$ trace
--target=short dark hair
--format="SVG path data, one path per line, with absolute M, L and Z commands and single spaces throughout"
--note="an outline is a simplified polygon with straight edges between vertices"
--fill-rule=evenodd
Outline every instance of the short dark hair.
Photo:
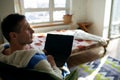
M 26 18 L 24 17 L 26 16 L 16 13 L 12 14 L 11 14 L 4 18 L 1 24 L 1 27 L 2 33 L 8 42 L 10 42 L 10 40 L 9 33 L 12 32 L 19 32 L 20 31 L 20 27 L 18 26 L 20 21 Z

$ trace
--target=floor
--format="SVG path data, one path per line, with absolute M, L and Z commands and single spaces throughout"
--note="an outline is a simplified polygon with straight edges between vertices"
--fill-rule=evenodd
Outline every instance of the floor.
M 110 41 L 107 47 L 107 53 L 106 54 L 108 54 L 110 56 L 120 60 L 120 49 L 119 48 L 120 48 L 120 38 L 111 40 Z M 94 72 L 92 72 L 93 73 L 86 77 L 79 77 L 79 79 L 78 80 L 93 80 L 98 73 L 98 71 L 101 69 L 101 67 L 104 63 L 107 58 L 106 56 L 104 58 L 102 58 L 102 61 L 103 63 L 102 62 Z M 90 59 L 90 56 L 91 54 L 89 56 L 89 59 Z M 73 67 L 73 70 L 74 70 L 74 67 Z M 103 73 L 103 74 L 106 74 L 106 73 Z M 85 67 L 87 69 L 87 67 Z M 111 78 L 112 78 L 112 77 Z M 112 79 L 111 79 L 112 80 Z
M 116 38 L 118 39 L 114 39 L 110 40 L 110 41 L 107 48 L 107 54 L 111 56 L 112 57 L 116 58 L 120 60 L 120 38 Z

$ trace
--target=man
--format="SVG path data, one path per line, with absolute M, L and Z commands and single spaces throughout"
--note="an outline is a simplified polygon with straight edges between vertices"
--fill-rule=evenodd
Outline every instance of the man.
M 57 67 L 53 57 L 51 55 L 45 56 L 45 55 L 42 51 L 37 49 L 31 45 L 30 45 L 32 42 L 32 35 L 34 32 L 32 28 L 31 28 L 24 15 L 22 15 L 15 13 L 16 14 L 12 14 L 8 15 L 5 19 L 3 19 L 1 26 L 2 32 L 4 36 L 9 43 L 10 44 L 3 44 L 0 48 L 0 61 L 14 66 L 22 68 L 35 69 L 35 70 L 45 72 L 50 73 L 60 78 L 61 79 L 62 79 L 61 70 Z

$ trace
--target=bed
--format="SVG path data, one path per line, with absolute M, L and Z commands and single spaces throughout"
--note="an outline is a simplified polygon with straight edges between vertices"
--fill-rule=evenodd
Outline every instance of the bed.
M 73 45 L 72 50 L 72 52 L 70 58 L 68 60 L 68 66 L 71 67 L 76 66 L 76 65 L 84 63 L 95 60 L 96 59 L 103 57 L 106 50 L 107 43 L 108 39 L 103 39 L 102 37 L 91 34 L 79 29 L 75 29 L 77 30 L 56 30 L 44 33 L 35 33 L 33 37 L 33 41 L 32 45 L 34 45 L 43 50 L 44 48 L 46 37 L 46 36 L 48 33 L 51 34 L 58 34 L 69 35 L 73 35 L 74 37 Z

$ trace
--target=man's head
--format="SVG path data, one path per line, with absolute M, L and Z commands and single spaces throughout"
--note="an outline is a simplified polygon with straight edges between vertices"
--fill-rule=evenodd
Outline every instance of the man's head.
M 17 40 L 19 41 L 18 38 L 19 40 L 20 38 L 20 42 L 24 40 L 21 39 L 24 39 L 25 41 L 24 37 L 25 39 L 27 37 L 32 38 L 32 33 L 34 32 L 30 27 L 30 26 L 26 20 L 24 15 L 22 15 L 15 13 L 16 14 L 11 14 L 4 18 L 1 24 L 1 26 L 2 32 L 4 36 L 8 41 L 9 42 L 11 42 L 11 40 L 14 40 L 12 39 Z M 25 40 L 29 40 L 30 39 L 28 39 Z M 24 41 L 23 43 L 25 43 Z

